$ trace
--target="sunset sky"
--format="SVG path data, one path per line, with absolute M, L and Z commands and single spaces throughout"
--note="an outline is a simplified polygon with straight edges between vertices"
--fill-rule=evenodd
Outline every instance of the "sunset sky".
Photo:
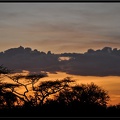
M 18 3 L 16 2 L 12 3 L 6 2 L 8 3 L 0 3 L 0 52 L 4 51 L 10 48 L 15 48 L 20 46 L 27 47 L 41 51 L 47 52 L 50 51 L 53 53 L 59 53 L 70 52 L 83 53 L 87 51 L 87 50 L 91 48 L 95 50 L 105 47 L 117 48 L 120 49 L 120 3 L 108 2 L 104 3 L 100 2 L 70 2 L 67 3 L 63 2 L 58 3 L 56 2 L 31 2 L 21 3 L 23 2 Z M 120 103 L 120 76 L 113 76 L 113 72 L 109 74 L 112 76 L 101 77 L 91 76 L 72 76 L 76 79 L 79 79 L 79 83 L 88 83 L 93 82 L 99 85 L 109 91 L 110 95 L 112 98 L 111 104 Z M 119 61 L 114 61 L 113 68 L 111 67 L 114 72 L 118 71 L 119 73 Z M 63 73 L 59 74 L 55 74 L 49 76 L 55 78 L 65 77 L 69 74 Z M 102 72 L 107 70 L 110 71 L 109 66 L 105 70 L 106 61 L 103 60 L 103 66 L 99 66 L 100 68 L 103 67 Z M 16 63 L 9 59 L 10 64 L 14 66 Z M 86 70 L 87 71 L 86 67 L 83 69 L 77 69 L 82 71 Z M 101 69 L 95 69 L 95 73 L 96 72 Z M 113 60 L 117 60 L 113 56 Z M 88 68 L 88 64 L 84 63 Z M 23 65 L 19 63 L 20 67 Z M 94 71 L 92 65 L 92 72 Z M 90 70 L 91 72 L 91 68 L 89 66 Z
M 76 3 L 72 2 L 73 3 L 52 3 L 54 2 L 49 3 L 45 2 L 45 3 L 40 2 L 36 3 L 32 2 L 33 3 L 19 3 L 0 3 L 0 51 L 3 51 L 9 48 L 17 47 L 19 46 L 30 47 L 33 49 L 37 49 L 41 51 L 47 52 L 49 50 L 54 53 L 73 52 L 81 53 L 85 52 L 90 48 L 96 49 L 100 49 L 106 46 L 109 46 L 113 48 L 118 47 L 116 48 L 120 49 L 120 3 L 114 3 L 110 2 L 106 3 L 92 2 L 84 3 L 80 2 Z

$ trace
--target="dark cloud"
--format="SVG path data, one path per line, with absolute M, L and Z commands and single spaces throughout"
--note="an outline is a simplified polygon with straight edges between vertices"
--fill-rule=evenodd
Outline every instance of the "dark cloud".
M 120 76 L 120 63 L 119 65 L 120 59 L 120 49 L 108 47 L 105 47 L 101 49 L 96 50 L 90 49 L 86 52 L 84 54 L 76 53 L 69 53 L 55 54 L 50 52 L 50 51 L 46 53 L 41 51 L 36 50 L 32 50 L 32 49 L 28 47 L 25 48 L 21 46 L 17 48 L 11 48 L 5 51 L 0 53 L 0 58 L 1 64 L 15 71 L 15 72 L 19 72 L 25 70 L 32 72 L 38 72 L 42 71 L 54 73 L 59 72 L 65 72 L 69 74 L 75 75 L 92 76 Z M 70 59 L 68 60 L 59 61 L 59 57 L 70 57 Z

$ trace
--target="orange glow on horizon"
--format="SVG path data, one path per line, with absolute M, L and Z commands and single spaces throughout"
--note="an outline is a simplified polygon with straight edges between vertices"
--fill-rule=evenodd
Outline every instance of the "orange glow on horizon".
M 88 76 L 72 75 L 62 72 L 57 72 L 56 74 L 50 73 L 48 73 L 48 77 L 41 78 L 38 83 L 42 81 L 55 80 L 61 80 L 67 77 L 69 77 L 73 80 L 75 80 L 75 83 L 73 84 L 90 84 L 92 82 L 97 85 L 103 89 L 108 92 L 108 94 L 110 97 L 110 102 L 109 100 L 108 105 L 115 105 L 120 103 L 120 89 L 119 84 L 120 86 L 120 79 L 119 81 L 120 77 L 118 76 L 108 76 L 104 77 Z M 20 88 L 17 88 L 19 89 L 15 89 L 22 93 L 24 93 L 24 89 Z M 11 82 L 9 83 L 13 82 L 13 81 L 7 78 L 4 82 Z M 29 72 L 25 71 L 25 74 Z M 29 89 L 31 86 L 32 85 L 29 85 Z M 28 94 L 29 94 L 32 92 L 30 91 Z
M 107 76 L 103 77 L 91 76 L 87 76 L 73 75 L 67 74 L 63 72 L 57 72 L 57 74 L 49 74 L 48 73 L 49 77 L 42 78 L 41 80 L 58 80 L 56 79 L 60 80 L 66 77 L 70 77 L 73 80 L 75 80 L 75 84 L 90 84 L 92 82 L 97 85 L 103 89 L 108 92 L 108 94 L 110 97 L 110 101 L 108 103 L 109 105 L 113 105 L 118 104 L 120 103 L 120 89 L 119 84 L 120 86 L 120 79 L 119 81 L 120 77 L 118 76 Z

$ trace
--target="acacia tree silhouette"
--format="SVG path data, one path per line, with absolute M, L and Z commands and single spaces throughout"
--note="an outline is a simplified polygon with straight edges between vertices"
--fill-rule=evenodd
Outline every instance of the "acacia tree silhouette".
M 35 82 L 36 83 L 42 78 L 48 76 L 45 74 L 30 74 L 24 75 L 20 74 L 14 75 L 8 74 L 11 72 L 8 72 L 8 73 L 4 75 L 6 76 L 12 80 L 13 80 L 15 84 L 12 84 L 6 83 L 6 88 L 9 88 L 9 94 L 10 92 L 15 95 L 16 95 L 17 98 L 23 102 L 24 106 L 35 106 L 40 105 L 42 106 L 48 98 L 50 95 L 55 94 L 62 90 L 66 88 L 70 86 L 68 85 L 70 82 L 74 82 L 73 81 L 72 79 L 71 81 L 69 77 L 62 79 L 64 80 L 48 81 L 41 82 L 37 85 L 39 86 L 35 86 Z M 16 91 L 16 87 L 17 88 L 23 87 L 24 88 L 24 92 L 23 93 Z M 21 79 L 26 79 L 24 80 L 28 82 L 27 83 L 21 82 Z M 26 94 L 30 92 L 31 90 L 33 93 L 32 95 L 28 95 Z M 31 89 L 28 88 L 29 85 L 31 85 Z
M 0 109 L 3 108 L 9 108 L 13 107 L 15 102 L 18 102 L 18 100 L 15 94 L 10 91 L 9 92 L 9 88 L 14 88 L 20 86 L 16 84 L 4 83 L 2 83 L 2 79 L 1 78 L 0 85 Z M 3 75 L 9 74 L 11 70 L 8 69 L 2 65 L 0 67 L 0 77 L 3 78 L 2 74 Z
M 31 74 L 25 75 L 19 74 L 15 75 L 11 75 L 11 70 L 10 70 L 5 67 L 1 65 L 0 68 L 0 77 L 1 75 L 3 79 L 4 76 L 9 78 L 14 81 L 14 85 L 13 83 L 6 83 L 0 82 L 0 98 L 1 106 L 4 106 L 6 103 L 9 108 L 11 104 L 11 106 L 15 105 L 11 103 L 13 103 L 12 101 L 16 102 L 15 101 L 16 99 L 17 104 L 20 105 L 20 102 L 23 102 L 27 104 L 30 102 L 29 97 L 30 96 L 25 95 L 29 92 L 28 85 L 32 85 L 32 89 L 34 90 L 34 84 L 41 78 L 47 76 L 44 74 Z M 24 87 L 25 91 L 22 93 L 18 92 L 16 89 L 16 88 L 20 87 L 18 88 L 23 87 Z M 26 79 L 27 83 L 27 84 L 20 82 L 20 79 Z M 9 98 L 8 96 L 9 94 Z
M 25 105 L 34 106 L 39 105 L 43 105 L 43 104 L 47 98 L 48 97 L 51 95 L 56 93 L 63 89 L 66 89 L 64 88 L 68 87 L 68 83 L 72 82 L 72 79 L 71 81 L 69 77 L 68 79 L 68 77 L 64 79 L 59 81 L 60 80 L 52 81 L 48 81 L 40 82 L 37 87 L 34 86 L 36 82 L 38 82 L 40 78 L 45 77 L 45 75 L 41 74 L 33 74 L 29 75 L 18 75 L 12 76 L 6 75 L 20 86 L 19 87 L 21 86 L 25 88 L 25 89 L 24 93 L 20 93 L 15 90 L 15 87 L 10 87 L 12 93 L 15 93 L 23 102 L 24 100 Z M 26 95 L 30 90 L 28 89 L 28 85 L 29 85 L 33 86 L 31 87 L 31 91 L 33 91 L 33 95 Z M 25 84 L 20 82 L 20 79 L 24 79 L 23 78 L 29 81 L 27 82 L 29 83 Z
M 34 89 L 35 93 L 34 92 L 35 99 L 33 99 L 36 106 L 38 103 L 39 105 L 43 105 L 47 100 L 48 102 L 48 98 L 49 96 L 57 93 L 64 89 L 68 88 L 69 87 L 69 83 L 74 82 L 73 80 L 72 80 L 68 77 L 64 78 L 63 80 L 49 81 L 42 82 L 38 85 L 39 86 Z
M 20 86 L 18 87 L 23 87 L 24 88 L 24 92 L 23 93 L 16 91 L 15 87 L 10 87 L 12 93 L 16 94 L 17 98 L 18 96 L 23 103 L 24 101 L 24 104 L 29 104 L 29 105 L 32 106 L 33 104 L 32 103 L 30 104 L 28 103 L 30 103 L 31 100 L 29 96 L 29 95 L 26 94 L 30 91 L 32 91 L 27 87 L 30 85 L 33 87 L 31 88 L 34 92 L 35 87 L 34 86 L 35 83 L 39 81 L 39 79 L 45 77 L 45 74 L 30 74 L 26 75 L 18 74 L 17 75 L 11 76 L 12 75 L 7 75 L 7 77 L 8 77 L 16 83 L 18 83 L 16 84 Z M 28 82 L 26 83 L 24 83 L 19 80 L 24 79 L 26 79 L 24 80 Z

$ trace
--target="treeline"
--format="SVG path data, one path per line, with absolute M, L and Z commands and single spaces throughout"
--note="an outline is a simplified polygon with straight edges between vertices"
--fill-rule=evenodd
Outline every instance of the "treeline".
M 11 71 L 1 65 L 0 67 L 0 75 L 1 79 L 0 86 L 0 117 L 112 117 L 119 117 L 120 115 L 120 105 L 111 106 L 107 106 L 108 102 L 110 98 L 107 92 L 98 86 L 93 83 L 89 84 L 83 84 L 79 85 L 73 84 L 75 82 L 68 77 L 63 79 L 64 80 L 46 81 L 41 81 L 40 83 L 40 79 L 46 76 L 46 74 L 32 74 L 24 75 L 20 74 L 14 75 L 9 72 Z M 4 76 L 5 76 L 11 79 L 15 83 L 6 83 L 2 82 L 2 80 Z M 18 87 L 20 89 L 24 88 L 24 92 L 22 93 L 17 91 Z M 21 79 L 24 79 L 28 82 L 21 82 Z M 32 95 L 27 93 L 32 92 Z M 32 86 L 29 89 L 28 86 Z M 37 85 L 35 84 L 38 83 Z

